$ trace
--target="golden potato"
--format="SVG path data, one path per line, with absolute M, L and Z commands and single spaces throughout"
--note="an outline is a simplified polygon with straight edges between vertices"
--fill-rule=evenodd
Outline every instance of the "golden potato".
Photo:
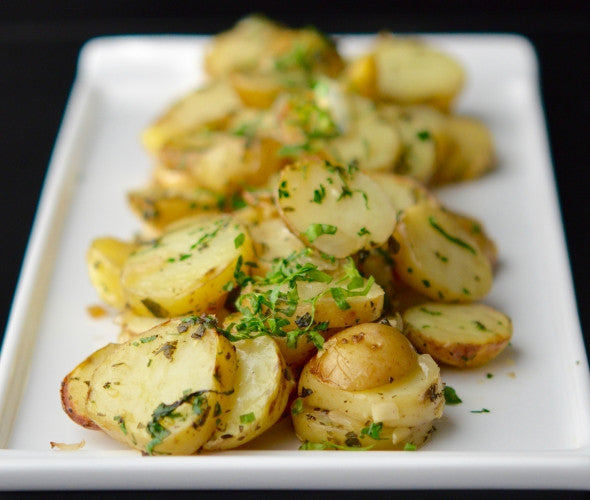
M 121 283 L 121 274 L 124 263 L 128 257 L 137 247 L 135 244 L 112 237 L 103 237 L 93 240 L 86 254 L 86 260 L 89 277 L 92 284 L 102 300 L 114 307 L 120 309 L 124 307 L 125 303 L 125 298 Z
M 209 440 L 215 429 L 217 412 L 222 412 L 232 404 L 231 395 L 234 389 L 237 365 L 235 349 L 227 339 L 216 330 L 214 318 L 202 316 L 169 321 L 146 332 L 143 336 L 119 345 L 103 359 L 93 372 L 90 381 L 86 410 L 90 418 L 105 432 L 115 439 L 148 454 L 191 454 L 196 452 Z
M 452 304 L 426 303 L 406 310 L 403 314 L 404 332 L 419 352 L 430 354 L 436 361 L 461 368 L 472 368 L 486 364 L 498 355 L 508 344 L 512 335 L 512 323 L 509 317 L 487 305 L 479 304 Z

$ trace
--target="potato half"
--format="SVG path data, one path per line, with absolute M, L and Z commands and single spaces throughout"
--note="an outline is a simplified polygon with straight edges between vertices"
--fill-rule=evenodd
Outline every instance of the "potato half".
M 225 285 L 233 280 L 234 271 L 239 258 L 248 261 L 254 260 L 254 250 L 247 230 L 240 222 L 228 215 L 221 216 L 200 216 L 180 221 L 160 237 L 155 243 L 144 245 L 128 258 L 123 267 L 121 281 L 128 304 L 137 314 L 158 317 L 173 317 L 192 313 L 215 312 L 222 307 L 228 292 Z
M 452 304 L 426 303 L 406 310 L 403 314 L 404 332 L 419 352 L 430 354 L 436 361 L 461 368 L 470 368 L 483 365 L 491 361 L 506 347 L 512 336 L 512 324 L 510 318 L 492 307 L 481 304 Z
M 442 209 L 422 204 L 407 208 L 398 222 L 394 236 L 399 245 L 399 250 L 393 257 L 396 263 L 396 273 L 404 282 L 422 294 L 435 300 L 469 302 L 479 300 L 489 292 L 493 282 L 492 268 L 489 260 L 472 236 L 453 216 Z
M 197 318 L 193 317 L 182 320 L 172 320 L 149 331 L 139 338 L 121 344 L 106 356 L 92 374 L 86 409 L 89 416 L 101 429 L 115 439 L 148 454 L 193 454 L 209 440 L 215 429 L 216 413 L 222 413 L 231 403 L 237 364 L 235 347 L 208 322 L 211 317 Z
M 103 237 L 93 240 L 86 254 L 86 260 L 89 278 L 92 284 L 102 300 L 114 307 L 120 309 L 124 307 L 125 303 L 124 293 L 121 284 L 121 274 L 124 263 L 129 256 L 137 247 L 137 245 L 111 237 Z
M 410 343 L 399 330 L 389 325 L 372 323 L 355 326 L 337 333 L 326 342 L 323 349 L 306 365 L 300 377 L 298 388 L 298 397 L 292 405 L 292 417 L 297 436 L 303 441 L 355 448 L 368 446 L 377 449 L 403 449 L 407 443 L 418 447 L 426 440 L 431 430 L 433 421 L 442 415 L 444 403 L 439 368 L 429 355 L 417 355 Z
M 214 451 L 235 448 L 249 442 L 275 424 L 282 415 L 295 382 L 273 339 L 267 336 L 235 342 L 238 365 L 232 405 L 221 413 L 213 435 L 204 446 L 203 450 Z
M 391 235 L 395 226 L 395 213 L 386 194 L 370 177 L 354 168 L 334 165 L 319 159 L 311 159 L 284 168 L 281 174 L 277 191 L 277 198 L 282 216 L 292 231 L 305 241 L 322 252 L 340 258 L 346 257 L 364 248 L 374 247 L 386 241 Z

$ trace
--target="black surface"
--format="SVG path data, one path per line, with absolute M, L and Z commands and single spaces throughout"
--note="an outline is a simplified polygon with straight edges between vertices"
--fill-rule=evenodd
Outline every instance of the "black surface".
M 590 251 L 588 196 L 590 161 L 588 136 L 590 117 L 588 90 L 590 85 L 589 54 L 590 2 L 554 2 L 548 7 L 539 2 L 436 2 L 429 0 L 410 2 L 327 2 L 311 6 L 294 2 L 184 2 L 163 8 L 160 1 L 40 2 L 29 3 L 6 0 L 0 4 L 0 92 L 2 107 L 0 208 L 5 215 L 1 244 L 2 260 L 0 266 L 0 333 L 4 330 L 44 176 L 74 75 L 78 53 L 83 43 L 93 36 L 134 33 L 213 33 L 226 28 L 245 13 L 257 11 L 294 25 L 312 24 L 327 32 L 373 32 L 384 29 L 400 32 L 508 32 L 524 34 L 535 45 L 540 63 L 542 92 L 554 165 L 583 330 L 590 333 L 590 313 L 587 305 L 590 294 L 589 275 L 586 259 Z M 308 493 L 307 498 L 328 498 Z M 586 332 L 585 340 L 588 351 L 590 336 Z M 505 492 L 506 499 L 513 495 Z

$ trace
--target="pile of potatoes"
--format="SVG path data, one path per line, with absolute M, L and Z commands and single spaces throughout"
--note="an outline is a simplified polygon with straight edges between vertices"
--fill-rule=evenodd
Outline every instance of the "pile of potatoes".
M 149 184 L 129 193 L 129 205 L 142 221 L 141 236 L 125 241 L 105 236 L 92 241 L 87 254 L 89 277 L 101 299 L 115 310 L 121 333 L 118 341 L 99 349 L 64 377 L 61 393 L 64 410 L 77 424 L 103 432 L 147 454 L 189 454 L 234 448 L 253 440 L 288 413 L 303 449 L 415 449 L 427 440 L 444 407 L 443 387 L 438 362 L 465 369 L 487 363 L 505 347 L 513 334 L 509 317 L 481 302 L 492 288 L 497 248 L 479 220 L 446 209 L 431 190 L 440 183 L 475 179 L 493 168 L 493 141 L 484 123 L 452 113 L 452 105 L 464 82 L 463 68 L 453 59 L 420 41 L 380 34 L 370 52 L 352 61 L 343 59 L 332 40 L 313 29 L 290 29 L 261 17 L 249 17 L 211 40 L 204 66 L 210 81 L 176 101 L 143 132 L 142 140 L 155 161 Z

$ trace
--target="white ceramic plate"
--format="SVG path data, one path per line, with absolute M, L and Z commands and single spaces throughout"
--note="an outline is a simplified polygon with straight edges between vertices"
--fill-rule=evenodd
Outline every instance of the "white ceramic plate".
M 119 445 L 100 432 L 85 430 L 71 422 L 61 409 L 58 389 L 63 376 L 94 349 L 116 337 L 117 330 L 110 320 L 91 319 L 85 308 L 99 301 L 87 278 L 84 256 L 92 238 L 103 234 L 129 238 L 140 226 L 127 208 L 124 193 L 149 179 L 151 164 L 139 141 L 139 133 L 171 100 L 204 80 L 200 65 L 207 38 L 194 37 L 125 37 L 94 39 L 85 46 L 80 57 L 78 73 L 55 149 L 10 318 L 0 363 L 0 487 L 8 489 L 51 488 L 244 488 L 590 488 L 590 380 L 575 303 L 539 94 L 536 56 L 527 41 L 517 36 L 448 36 L 428 36 L 430 41 L 459 58 L 470 76 L 458 110 L 481 117 L 493 130 L 500 164 L 492 174 L 475 182 L 443 189 L 438 194 L 448 205 L 481 218 L 500 248 L 500 264 L 494 288 L 486 301 L 513 317 L 514 341 L 498 359 L 482 369 L 466 372 L 443 369 L 445 383 L 455 388 L 464 403 L 448 407 L 431 441 L 419 452 L 301 452 L 285 421 L 246 449 L 212 455 L 181 457 L 144 457 Z M 340 46 L 349 54 L 363 51 L 370 41 L 368 37 L 344 36 Z M 50 450 L 50 441 L 73 443 L 85 440 L 84 449 L 74 452 Z M 472 413 L 485 408 L 490 413 Z

